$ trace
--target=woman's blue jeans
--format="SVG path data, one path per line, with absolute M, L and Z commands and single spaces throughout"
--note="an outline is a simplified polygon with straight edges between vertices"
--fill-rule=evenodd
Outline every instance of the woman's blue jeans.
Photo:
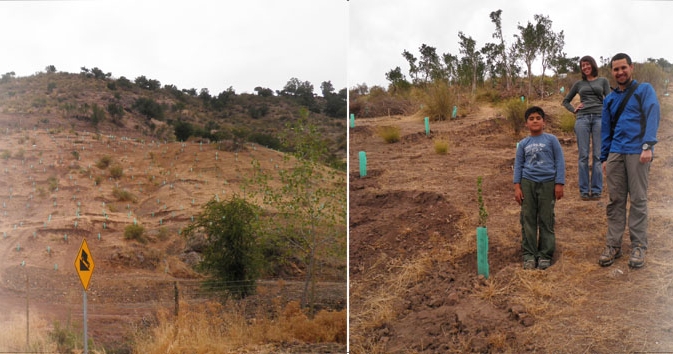
M 576 136 L 578 148 L 578 177 L 580 195 L 590 195 L 588 194 L 598 195 L 602 193 L 603 186 L 602 165 L 600 161 L 601 143 L 601 114 L 581 114 L 576 117 L 575 128 L 574 128 Z M 592 159 L 591 168 L 591 177 L 589 173 L 590 167 L 589 162 L 590 150 Z

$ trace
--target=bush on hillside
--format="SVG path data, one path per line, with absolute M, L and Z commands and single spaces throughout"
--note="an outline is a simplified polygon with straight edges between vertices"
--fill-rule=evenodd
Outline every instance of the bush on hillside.
M 112 166 L 110 169 L 110 177 L 112 177 L 114 179 L 118 179 L 122 177 L 123 175 L 123 167 L 120 165 L 119 164 Z
M 526 103 L 521 101 L 521 99 L 517 98 L 513 98 L 507 101 L 506 101 L 504 106 L 505 116 L 510 125 L 513 129 L 516 134 L 520 133 L 521 129 L 525 124 L 525 119 L 524 115 L 527 108 Z
M 149 118 L 154 118 L 158 120 L 164 120 L 164 110 L 162 106 L 158 103 L 152 99 L 143 97 L 139 97 L 134 103 L 132 107 L 142 114 Z
M 97 167 L 100 169 L 105 169 L 109 167 L 112 161 L 112 158 L 108 155 L 106 155 L 102 157 L 97 161 L 96 166 Z
M 455 95 L 452 89 L 443 81 L 438 81 L 429 86 L 425 95 L 423 109 L 422 108 L 423 115 L 428 117 L 434 121 L 442 121 L 451 118 L 453 107 L 458 104 Z
M 145 230 L 143 226 L 136 224 L 133 224 L 126 226 L 124 230 L 124 238 L 127 240 L 135 240 L 141 243 L 146 243 L 147 241 L 144 236 L 144 232 Z

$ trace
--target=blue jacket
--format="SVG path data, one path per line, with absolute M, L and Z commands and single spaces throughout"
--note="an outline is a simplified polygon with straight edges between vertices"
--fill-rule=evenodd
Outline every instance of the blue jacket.
M 546 133 L 536 136 L 529 136 L 520 141 L 517 148 L 514 166 L 514 176 L 513 180 L 515 184 L 521 183 L 522 178 L 540 183 L 553 181 L 557 184 L 565 184 L 565 164 L 563 152 L 560 144 L 556 136 Z
M 601 134 L 602 139 L 600 160 L 605 163 L 610 153 L 629 154 L 641 154 L 643 142 L 653 145 L 657 142 L 656 135 L 660 119 L 660 106 L 653 87 L 648 83 L 640 83 L 627 103 L 624 110 L 618 120 L 614 130 L 614 135 L 611 134 L 611 121 L 628 89 L 622 91 L 616 88 L 605 98 L 602 111 Z M 645 123 L 644 134 L 641 139 L 641 113 L 644 114 L 642 123 Z M 633 80 L 632 85 L 637 81 Z

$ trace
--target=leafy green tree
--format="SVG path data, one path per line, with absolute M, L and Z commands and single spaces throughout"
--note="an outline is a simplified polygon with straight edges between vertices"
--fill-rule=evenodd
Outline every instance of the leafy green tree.
M 125 77 L 124 76 L 120 76 L 116 81 L 119 86 L 124 89 L 130 89 L 133 85 L 133 83 Z
M 45 72 L 49 74 L 54 73 L 56 73 L 56 67 L 53 65 L 49 65 L 45 67 Z
M 313 85 L 308 81 L 302 81 L 298 79 L 293 77 L 288 81 L 283 89 L 280 93 L 281 96 L 294 97 L 297 103 L 306 107 L 311 111 L 315 111 L 316 107 L 314 93 L 313 94 L 314 89 Z
M 177 140 L 180 141 L 187 141 L 192 134 L 193 134 L 194 130 L 193 125 L 188 122 L 181 121 L 177 121 L 174 126 L 174 132 Z
M 153 118 L 161 120 L 164 118 L 164 110 L 162 106 L 151 98 L 141 97 L 137 98 L 132 107 L 142 114 L 149 118 Z
M 512 85 L 512 70 L 511 66 L 512 60 L 508 57 L 506 49 L 507 48 L 502 31 L 502 22 L 501 18 L 502 10 L 499 9 L 490 13 L 491 21 L 496 25 L 496 29 L 492 36 L 500 41 L 499 43 L 495 43 L 490 52 L 494 61 L 495 72 L 499 74 L 500 77 L 504 77 L 506 85 L 506 89 L 509 93 Z
M 564 40 L 564 32 L 555 33 L 552 29 L 552 22 L 548 16 L 536 15 L 535 16 L 540 32 L 540 48 L 539 52 L 542 65 L 542 74 L 540 80 L 540 89 L 541 95 L 544 93 L 545 89 L 543 84 L 546 70 L 548 68 L 552 68 L 555 60 L 563 54 Z
M 272 89 L 268 88 L 263 88 L 259 86 L 254 88 L 254 91 L 257 92 L 258 96 L 265 97 L 272 97 L 274 93 Z
M 0 83 L 5 83 L 9 82 L 13 79 L 15 78 L 15 72 L 11 71 L 13 72 L 8 72 L 4 74 L 2 74 L 2 76 L 0 79 Z
M 413 54 L 406 50 L 404 50 L 402 54 L 403 56 L 407 61 L 409 65 L 409 75 L 412 80 L 412 83 L 418 83 L 418 78 L 419 68 L 417 64 L 417 60 L 418 60 Z
M 255 176 L 247 183 L 246 192 L 260 196 L 265 205 L 276 211 L 267 225 L 267 231 L 285 251 L 302 260 L 305 271 L 305 280 L 301 300 L 302 305 L 313 310 L 315 295 L 316 274 L 319 262 L 330 262 L 345 266 L 346 250 L 346 185 L 343 172 L 322 165 L 321 160 L 326 153 L 327 148 L 316 126 L 309 121 L 307 109 L 302 109 L 299 119 L 289 125 L 281 140 L 292 153 L 285 155 L 285 164 L 292 167 L 280 169 L 275 177 L 270 172 L 262 170 L 258 161 L 253 161 Z M 278 178 L 278 183 L 270 183 L 274 178 Z
M 321 86 L 320 86 L 323 97 L 326 97 L 334 93 L 334 88 L 332 83 L 330 82 L 332 81 L 325 81 L 321 83 Z
M 481 54 L 476 48 L 476 41 L 470 37 L 466 36 L 461 30 L 458 35 L 460 39 L 460 52 L 463 56 L 461 63 L 463 77 L 469 77 L 471 82 L 471 89 L 473 96 L 476 91 L 476 85 L 479 78 L 483 81 L 483 64 Z
M 258 227 L 258 207 L 235 195 L 228 201 L 219 201 L 212 199 L 205 205 L 203 210 L 192 223 L 187 226 L 184 233 L 186 237 L 196 237 L 200 234 L 204 235 L 205 247 L 203 251 L 203 259 L 199 265 L 199 268 L 214 276 L 216 279 L 227 283 L 229 291 L 236 296 L 245 297 L 254 293 L 256 288 L 256 281 L 260 274 L 261 267 L 260 246 L 258 246 L 259 231 Z
M 96 67 L 95 66 L 92 70 L 91 68 L 91 73 L 95 79 L 103 79 L 107 78 L 111 76 L 111 73 L 105 73 L 100 69 Z
M 347 116 L 347 92 L 346 88 L 342 88 L 338 93 L 332 93 L 325 97 L 326 101 L 324 112 L 328 116 L 336 118 L 342 118 Z
M 134 82 L 139 87 L 143 89 L 152 90 L 150 91 L 155 91 L 162 87 L 160 81 L 151 79 L 147 79 L 144 75 L 140 75 L 142 76 L 137 77 Z
M 390 82 L 389 89 L 390 92 L 395 93 L 408 90 L 411 86 L 411 85 L 406 79 L 405 75 L 401 71 L 401 69 L 398 65 L 396 68 L 391 70 L 385 74 L 387 80 Z
M 420 72 L 423 74 L 423 83 L 425 84 L 431 81 L 437 80 L 442 78 L 442 69 L 439 57 L 436 52 L 436 48 L 423 43 L 419 49 L 420 54 L 421 54 L 418 67 Z
M 99 107 L 95 102 L 92 106 L 92 109 L 91 122 L 94 127 L 97 127 L 99 123 L 105 120 L 105 115 L 106 117 L 105 110 L 101 107 Z

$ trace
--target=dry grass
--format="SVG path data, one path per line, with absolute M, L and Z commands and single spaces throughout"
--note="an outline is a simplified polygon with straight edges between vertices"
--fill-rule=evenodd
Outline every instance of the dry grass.
M 382 138 L 383 138 L 386 143 L 394 143 L 399 141 L 400 139 L 400 128 L 396 126 L 384 126 L 377 129 L 377 134 Z
M 449 145 L 448 141 L 441 139 L 439 139 L 434 141 L 434 151 L 438 154 L 443 155 L 447 154 L 449 149 Z
M 224 304 L 209 302 L 198 305 L 180 304 L 181 312 L 177 319 L 164 310 L 158 314 L 157 325 L 148 332 L 141 332 L 136 340 L 135 353 L 214 353 L 273 352 L 269 347 L 290 343 L 346 343 L 346 311 L 320 311 L 313 319 L 309 319 L 297 302 L 290 302 L 285 307 L 277 306 L 273 313 L 267 314 L 260 313 L 252 319 L 245 315 L 245 309 L 233 302 Z
M 431 268 L 434 257 L 426 253 L 407 261 L 386 259 L 382 257 L 371 269 L 378 269 L 380 264 L 388 264 L 384 281 L 381 273 L 373 272 L 364 278 L 379 277 L 379 288 L 372 290 L 359 288 L 357 283 L 351 282 L 350 302 L 358 304 L 360 308 L 350 311 L 350 348 L 353 353 L 368 353 L 372 354 L 385 353 L 385 344 L 379 343 L 369 334 L 374 329 L 395 318 L 399 311 L 399 304 L 410 287 L 422 280 Z
M 50 326 L 47 322 L 39 316 L 35 314 L 30 314 L 30 337 L 29 348 L 26 348 L 26 318 L 25 314 L 14 313 L 9 315 L 6 319 L 0 321 L 0 351 L 5 352 L 56 352 L 56 345 L 49 337 Z
M 565 133 L 570 133 L 574 132 L 574 129 L 576 117 L 571 113 L 566 111 L 561 114 L 558 120 L 559 124 L 559 128 Z

